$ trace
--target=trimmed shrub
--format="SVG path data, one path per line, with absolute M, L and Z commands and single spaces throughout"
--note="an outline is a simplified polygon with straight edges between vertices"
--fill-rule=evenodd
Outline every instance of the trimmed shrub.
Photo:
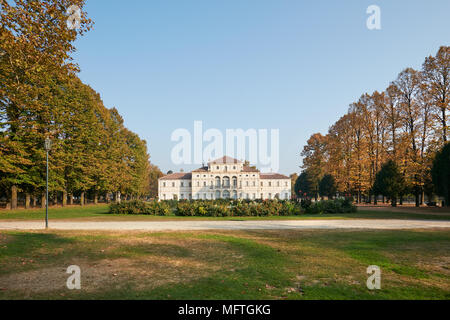
M 143 215 L 148 215 L 165 216 L 173 214 L 180 216 L 221 217 L 227 217 L 231 216 L 242 217 L 251 217 L 290 216 L 299 215 L 303 212 L 310 214 L 335 213 L 348 213 L 355 212 L 356 208 L 349 199 L 339 199 L 312 203 L 308 200 L 304 200 L 301 204 L 297 202 L 286 200 L 282 201 L 276 200 L 252 201 L 248 201 L 222 200 L 207 200 L 185 201 L 174 202 L 172 201 L 154 201 L 150 202 L 136 201 L 123 202 L 119 204 L 111 204 L 109 213 L 114 214 Z
M 334 200 L 330 200 L 313 203 L 306 208 L 305 211 L 308 214 L 327 214 L 348 213 L 353 213 L 357 211 L 357 208 L 353 204 L 350 199 L 336 199 Z
M 147 203 L 143 201 L 137 200 L 132 201 L 126 201 L 119 203 L 121 204 L 115 203 L 111 204 L 109 208 L 109 213 L 112 214 L 140 215 L 156 215 L 161 216 L 170 215 L 171 210 L 168 204 L 161 202 L 154 201 Z

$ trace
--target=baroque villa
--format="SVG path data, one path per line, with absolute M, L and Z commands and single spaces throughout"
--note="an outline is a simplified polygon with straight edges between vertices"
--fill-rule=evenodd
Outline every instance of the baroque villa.
M 290 199 L 291 195 L 291 178 L 277 173 L 261 173 L 256 168 L 248 166 L 241 161 L 226 156 L 208 163 L 208 165 L 188 173 L 176 173 L 165 176 L 159 179 L 159 186 L 158 191 L 160 200 L 193 200 L 232 199 L 279 199 L 281 200 Z

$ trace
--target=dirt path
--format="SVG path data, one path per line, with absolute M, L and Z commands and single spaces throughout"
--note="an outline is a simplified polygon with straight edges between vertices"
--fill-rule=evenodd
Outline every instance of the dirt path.
M 380 211 L 387 212 L 403 213 L 420 214 L 428 214 L 438 216 L 450 216 L 450 208 L 423 207 L 419 207 L 419 208 L 411 206 L 396 207 L 396 208 L 389 206 L 370 206 L 362 205 L 358 206 L 359 210 L 368 211 L 372 211 L 376 212 Z
M 128 231 L 171 231 L 194 230 L 253 230 L 257 229 L 261 230 L 306 229 L 371 229 L 375 230 L 410 229 L 450 228 L 450 221 L 410 220 L 311 220 L 306 221 L 300 220 L 292 220 L 288 221 L 176 221 L 154 222 L 139 221 L 95 222 L 58 221 L 50 222 L 50 229 L 57 230 L 95 230 Z M 19 221 L 15 222 L 0 222 L 0 230 L 44 230 L 44 223 L 35 221 Z

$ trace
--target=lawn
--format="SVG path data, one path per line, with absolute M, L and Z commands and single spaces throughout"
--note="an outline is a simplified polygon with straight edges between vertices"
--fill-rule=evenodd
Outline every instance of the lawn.
M 0 299 L 450 299 L 450 232 L 446 230 L 380 231 L 337 231 L 315 230 L 311 231 L 238 231 L 180 232 L 148 233 L 136 232 L 77 232 L 73 231 L 49 232 L 0 232 Z M 370 292 L 366 286 L 366 270 L 369 265 L 378 265 L 382 271 L 382 289 Z M 81 290 L 71 291 L 65 287 L 67 277 L 66 268 L 71 265 L 79 265 L 82 273 Z
M 273 217 L 226 217 L 222 218 L 204 217 L 178 217 L 174 215 L 165 217 L 151 216 L 117 215 L 112 215 L 108 214 L 108 205 L 99 205 L 95 206 L 87 206 L 83 207 L 75 206 L 63 208 L 49 208 L 49 220 L 78 220 L 101 221 L 120 221 L 124 220 L 143 221 L 180 220 L 265 220 L 288 219 L 414 219 L 437 220 L 450 220 L 450 213 L 446 216 L 433 211 L 429 212 L 424 208 L 422 214 L 419 210 L 419 213 L 391 211 L 389 207 L 383 208 L 384 211 L 372 211 L 364 208 L 359 209 L 357 213 L 345 214 L 334 214 L 312 215 L 303 214 L 299 216 L 283 217 L 271 216 Z M 45 210 L 41 209 L 36 209 L 32 210 L 16 210 L 14 211 L 0 210 L 0 220 L 43 220 L 45 217 Z

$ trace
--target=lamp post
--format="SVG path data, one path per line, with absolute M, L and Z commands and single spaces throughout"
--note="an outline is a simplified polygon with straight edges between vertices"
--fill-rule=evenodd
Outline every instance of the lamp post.
M 45 141 L 44 145 L 46 152 L 46 216 L 45 221 L 46 225 L 46 229 L 48 229 L 48 205 L 49 201 L 48 184 L 48 175 L 49 171 L 48 169 L 49 151 L 51 150 L 52 142 L 49 138 L 46 138 Z

